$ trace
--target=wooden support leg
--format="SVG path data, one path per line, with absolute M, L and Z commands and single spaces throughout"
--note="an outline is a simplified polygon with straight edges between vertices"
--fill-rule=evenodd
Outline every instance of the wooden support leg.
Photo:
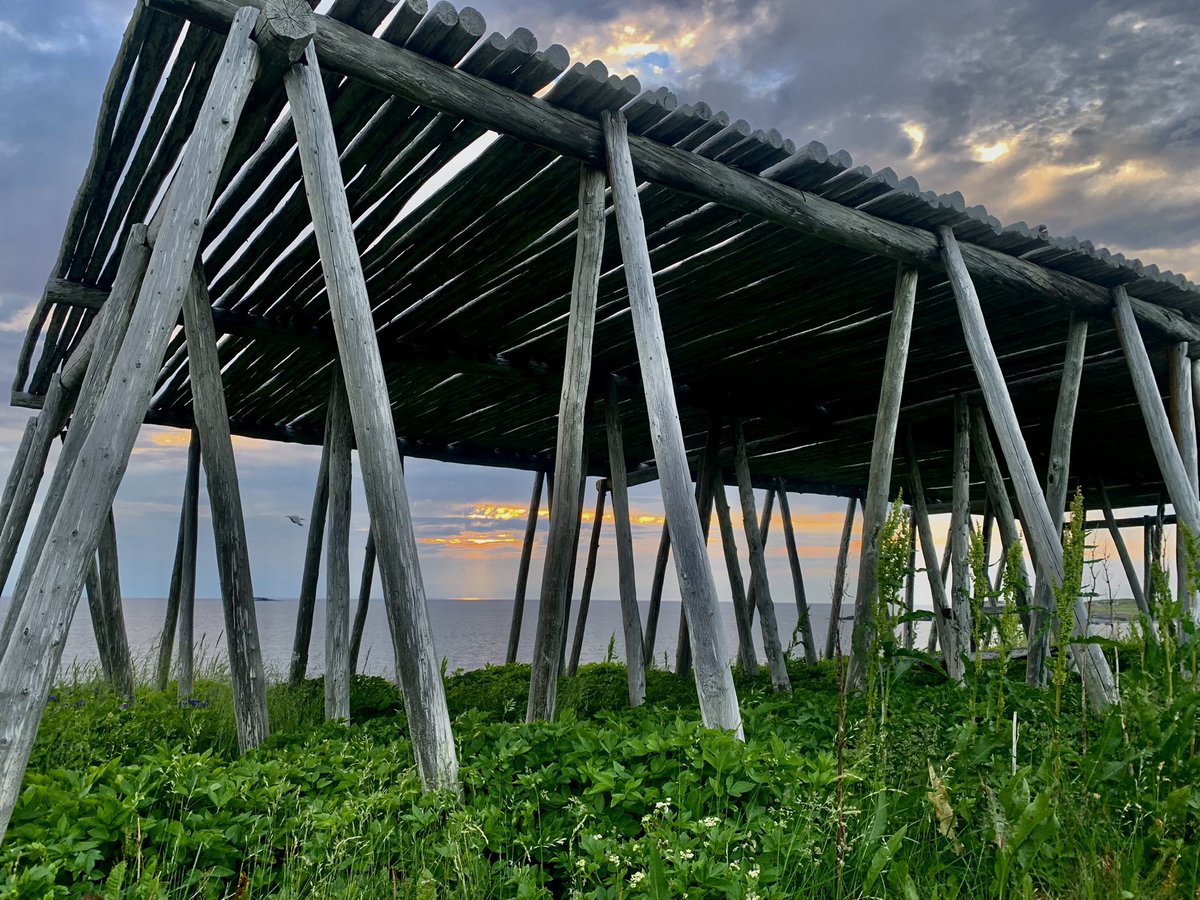
M 831 659 L 842 653 L 840 644 L 841 612 L 844 599 L 851 539 L 858 500 L 854 496 L 847 499 L 846 511 L 841 535 L 832 588 L 830 619 L 825 642 L 825 659 Z
M 567 674 L 574 677 L 578 670 L 587 617 L 589 612 L 599 546 L 605 512 L 605 504 L 607 493 L 603 484 L 597 486 L 597 496 L 591 536 L 589 544 L 579 606 Z
M 970 357 L 1013 484 L 1024 527 L 1040 577 L 1061 585 L 1064 573 L 1060 531 L 1049 511 L 1020 428 L 983 316 L 979 300 L 951 229 L 943 225 L 939 230 L 942 260 L 949 275 Z M 1096 644 L 1073 645 L 1074 655 L 1090 701 L 1096 709 L 1105 709 L 1117 699 L 1111 671 L 1101 650 Z M 1087 611 L 1081 600 L 1077 600 L 1074 609 L 1076 634 L 1087 634 Z
M 686 611 L 701 712 L 706 727 L 726 729 L 742 737 L 741 716 L 724 641 L 716 590 L 698 514 L 692 502 L 690 475 L 654 286 L 652 269 L 629 148 L 626 123 L 622 114 L 604 111 L 602 121 L 616 217 L 653 443 L 683 602 Z
M 98 631 L 96 636 L 101 655 L 108 657 L 108 676 L 113 688 L 118 694 L 131 700 L 134 696 L 134 674 L 123 614 L 119 570 L 118 552 L 114 518 L 111 509 L 102 530 L 98 547 L 100 597 L 103 610 L 101 621 L 102 636 Z
M 744 671 L 752 675 L 758 675 L 759 666 L 753 641 L 752 626 L 733 525 L 723 480 L 716 478 L 712 485 L 714 507 L 732 596 L 738 639 L 738 660 Z
M 560 405 L 554 481 L 555 502 L 551 508 L 549 536 L 541 590 L 538 626 L 535 641 L 527 720 L 553 719 L 562 645 L 565 639 L 567 614 L 581 505 L 580 486 L 583 476 L 587 390 L 590 378 L 592 339 L 605 228 L 605 173 L 586 167 L 581 167 L 576 255 L 563 384 Z
M 329 469 L 331 433 L 327 429 L 324 438 L 310 515 L 302 573 L 293 646 L 289 670 L 289 683 L 294 686 L 300 684 L 306 678 L 311 642 L 311 638 L 329 501 Z M 331 381 L 336 382 L 339 376 L 335 370 Z
M 910 495 L 913 502 L 913 513 L 933 601 L 934 623 L 931 630 L 942 649 L 942 658 L 947 674 L 952 680 L 961 681 L 963 677 L 963 665 L 961 652 L 953 625 L 953 616 L 946 592 L 945 581 L 939 570 L 937 551 L 932 532 L 918 460 L 910 433 L 906 433 L 905 446 Z
M 185 531 L 185 503 L 181 507 L 179 526 L 177 532 L 177 540 L 167 600 L 167 606 L 162 630 L 157 644 L 154 686 L 157 691 L 165 690 L 170 674 L 170 666 L 178 623 Z M 189 462 L 191 455 L 191 447 L 199 445 L 193 428 L 189 445 Z
M 616 384 L 610 380 L 608 394 L 605 404 L 606 424 L 611 475 L 610 480 L 613 500 L 614 528 L 618 560 L 619 593 L 622 610 L 623 631 L 625 642 L 629 698 L 631 707 L 641 705 L 645 698 L 646 684 L 642 630 L 636 590 L 636 575 L 629 507 L 622 424 L 619 411 Z
M 775 492 L 778 498 L 786 548 L 791 572 L 798 617 L 798 624 L 806 660 L 810 665 L 815 664 L 818 660 L 806 593 L 786 488 L 784 480 L 781 478 L 777 480 Z
M 571 537 L 570 562 L 568 578 L 566 582 L 560 639 L 559 662 L 559 678 L 565 674 L 567 658 L 567 642 L 581 535 L 583 528 L 583 508 L 586 491 L 588 462 L 587 449 L 585 437 L 583 458 L 581 462 L 577 509 L 579 515 L 574 522 Z M 585 416 L 584 435 L 588 434 L 590 430 L 589 418 Z
M 189 445 L 188 459 L 181 519 L 182 554 L 180 560 L 180 571 L 177 632 L 178 636 L 177 684 L 178 695 L 182 699 L 190 699 L 194 692 L 194 612 L 198 523 L 199 477 L 201 458 L 201 447 L 198 433 L 193 429 Z
M 1153 614 L 1149 606 L 1146 593 L 1139 581 L 1138 576 L 1117 522 L 1104 484 L 1101 480 L 1099 487 L 1101 502 L 1107 526 L 1117 552 L 1132 593 L 1141 614 L 1146 617 L 1150 627 L 1154 627 Z
M 509 637 L 505 661 L 509 664 L 516 662 L 522 624 L 532 552 L 540 509 L 542 491 L 545 480 L 545 472 L 539 471 L 535 473 L 533 491 L 529 505 L 516 585 Z
M 897 429 L 915 305 L 917 269 L 902 265 L 897 268 L 893 299 L 893 309 L 873 439 L 867 491 L 864 503 L 864 518 L 852 641 L 852 654 L 847 681 L 853 690 L 865 687 L 868 651 L 874 640 L 875 625 L 873 615 L 878 599 L 879 534 L 887 518 Z
M 331 308 L 331 317 L 345 381 L 371 521 L 376 524 L 377 551 L 385 598 L 389 604 L 398 679 L 404 695 L 410 734 L 424 788 L 459 790 L 458 765 L 438 659 L 430 627 L 417 550 L 386 381 L 338 159 L 338 151 L 316 54 L 310 43 L 303 64 L 287 69 L 284 79 L 296 129 L 304 180 Z
M 135 311 L 94 415 L 100 426 L 89 429 L 44 544 L 55 552 L 42 554 L 33 562 L 26 601 L 15 622 L 12 639 L 0 665 L 0 833 L 7 829 L 44 705 L 83 584 L 85 568 L 95 552 L 103 525 L 134 443 L 185 293 L 215 183 L 258 67 L 258 53 L 249 37 L 259 11 L 246 6 L 237 11 L 221 58 L 211 80 L 206 101 L 164 202 L 166 213 Z
M 969 411 L 965 399 L 960 395 L 955 397 L 954 412 L 955 427 L 952 460 L 952 509 L 949 538 L 951 553 L 951 604 L 953 624 L 956 634 L 957 646 L 962 653 L 971 648 L 973 622 L 971 599 L 973 580 L 969 558 L 971 526 L 970 511 L 970 460 Z
M 239 484 L 230 431 L 210 302 L 202 272 L 198 266 L 184 299 L 183 310 L 196 426 L 199 436 L 211 510 L 234 697 L 234 709 L 242 751 L 255 747 L 269 735 L 265 684 Z
M 345 388 L 340 374 L 333 381 L 325 430 L 330 434 L 328 535 L 327 539 L 325 657 L 324 695 L 326 720 L 349 722 L 350 714 L 349 682 L 351 673 L 349 647 L 349 550 L 352 470 L 351 451 L 353 437 Z
M 352 676 L 357 671 L 366 619 L 369 608 L 374 572 L 376 564 L 376 546 L 374 532 L 369 531 L 364 552 L 364 558 L 357 603 L 352 630 L 350 648 L 350 672 Z
M 1196 421 L 1192 395 L 1191 362 L 1188 357 L 1188 342 L 1178 342 L 1168 348 L 1170 379 L 1170 422 L 1177 447 L 1194 497 L 1200 497 L 1200 474 L 1198 474 Z M 1185 533 L 1187 529 L 1176 525 L 1176 560 L 1177 594 L 1180 600 L 1183 617 L 1190 617 L 1193 624 L 1200 624 L 1200 614 L 1192 582 L 1192 570 L 1198 563 L 1192 559 Z M 1200 538 L 1200 533 L 1193 531 L 1188 536 L 1194 541 Z
M 654 649 L 667 567 L 670 553 L 670 537 L 669 528 L 664 520 L 654 567 L 649 600 L 644 640 L 645 665 L 647 669 L 653 666 Z
M 905 594 L 904 603 L 905 615 L 909 617 L 904 623 L 902 631 L 902 642 L 904 649 L 912 651 L 914 645 L 915 631 L 914 627 L 915 623 L 911 617 L 914 611 L 916 571 L 916 521 L 914 508 L 910 506 L 908 511 L 909 541 L 909 547 L 907 573 L 905 580 Z
M 712 414 L 709 420 L 705 451 L 698 469 L 695 490 L 695 501 L 699 519 L 702 538 L 707 552 L 707 546 L 715 493 L 719 489 L 723 490 L 724 482 L 721 474 L 719 460 L 722 421 L 719 415 Z M 681 603 L 681 608 L 676 649 L 675 674 L 682 676 L 691 670 L 692 663 L 691 644 L 687 606 Z
M 22 479 L 26 463 L 34 443 L 37 430 L 37 415 L 28 419 L 6 480 L 4 491 L 0 501 L 0 531 L 5 523 Z
M 765 492 L 762 512 L 759 519 L 759 530 L 760 539 L 765 555 L 774 506 L 776 489 L 770 486 Z M 757 603 L 757 583 L 752 570 L 746 592 L 749 621 L 753 624 L 755 610 Z
M 770 669 L 773 688 L 777 691 L 790 691 L 791 687 L 786 665 L 786 658 L 779 635 L 774 605 L 768 580 L 762 536 L 759 528 L 743 423 L 738 417 L 733 422 L 735 446 L 734 459 L 746 537 L 749 548 L 750 566 L 756 590 L 756 604 L 759 614 L 765 655 Z

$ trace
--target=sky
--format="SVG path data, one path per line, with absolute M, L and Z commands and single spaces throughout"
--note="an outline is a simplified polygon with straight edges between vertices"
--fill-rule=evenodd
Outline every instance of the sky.
M 1200 279 L 1200 7 L 1192 0 L 1153 2 L 863 2 L 824 4 L 779 0 L 483 0 L 475 5 L 495 31 L 528 26 L 542 42 L 565 44 L 574 60 L 601 58 L 616 72 L 637 74 L 645 88 L 668 84 L 685 103 L 702 100 L 760 128 L 774 127 L 801 145 L 814 139 L 852 154 L 856 163 L 915 176 L 925 189 L 960 192 L 1006 222 L 1024 219 Z M 10 386 L 21 338 L 50 268 L 89 152 L 99 97 L 132 5 L 131 0 L 6 0 L 0 9 L 0 383 Z M 512 593 L 532 475 L 410 459 L 407 479 L 429 597 L 506 597 Z M 287 515 L 308 516 L 319 450 L 235 439 L 256 594 L 295 597 L 307 529 L 288 522 Z M 169 580 L 183 479 L 187 435 L 166 429 L 144 428 L 115 505 L 126 595 L 163 597 Z M 827 600 L 845 501 L 792 496 L 808 592 L 813 600 Z M 647 594 L 663 509 L 655 484 L 631 492 L 640 596 Z M 218 594 L 206 497 L 202 493 L 198 594 Z M 7 473 L 28 412 L 0 409 L 0 473 Z M 775 598 L 790 601 L 790 580 L 778 533 L 767 546 Z M 604 541 L 594 595 L 616 598 L 616 567 L 611 541 Z M 359 567 L 368 519 L 356 471 L 352 571 Z M 536 595 L 546 528 L 542 519 L 529 590 Z M 717 589 L 728 597 L 723 564 L 714 550 Z M 1140 535 L 1130 533 L 1130 551 L 1140 560 Z M 666 596 L 678 596 L 671 575 Z M 1122 589 L 1115 563 L 1110 578 Z

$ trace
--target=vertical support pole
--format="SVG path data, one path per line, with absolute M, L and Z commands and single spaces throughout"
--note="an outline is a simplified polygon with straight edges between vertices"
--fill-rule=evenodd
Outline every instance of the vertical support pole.
M 210 300 L 201 269 L 197 266 L 183 304 L 184 331 L 186 336 L 196 427 L 199 433 L 211 511 L 234 698 L 234 709 L 241 749 L 246 750 L 256 746 L 269 735 L 264 676 L 239 483 L 230 432 Z
M 1041 578 L 1061 585 L 1064 571 L 1060 531 L 1049 511 L 1020 428 L 1005 381 L 989 336 L 978 297 L 951 229 L 942 225 L 938 230 L 941 246 L 941 257 L 949 276 L 970 357 L 1014 487 L 1023 525 Z M 1096 709 L 1104 710 L 1117 699 L 1111 670 L 1100 648 L 1094 644 L 1073 645 L 1073 653 L 1090 701 Z M 1074 605 L 1075 633 L 1087 635 L 1087 610 L 1078 597 Z
M 601 114 L 616 218 L 653 443 L 688 627 L 702 717 L 705 727 L 727 729 L 742 738 L 741 716 L 724 642 L 716 590 L 699 516 L 692 502 L 690 475 L 657 300 L 635 176 L 628 146 L 627 125 L 622 114 L 607 110 Z
M 245 6 L 236 12 L 223 54 L 211 80 L 205 103 L 164 203 L 165 215 L 138 303 L 94 416 L 105 427 L 89 429 L 79 449 L 78 461 L 65 486 L 59 508 L 47 530 L 45 545 L 55 550 L 32 559 L 26 601 L 16 620 L 9 646 L 0 663 L 0 836 L 8 826 L 47 695 L 83 585 L 84 571 L 97 547 L 104 517 L 112 503 L 150 397 L 185 292 L 219 171 L 231 142 L 241 109 L 258 72 L 258 52 L 249 37 L 259 11 Z
M 1105 484 L 1101 480 L 1098 484 L 1103 512 L 1107 526 L 1137 606 L 1142 615 L 1146 617 L 1152 628 L 1154 627 L 1153 615 L 1147 601 L 1147 596 L 1139 580 L 1131 557 L 1117 523 Z
M 897 429 L 916 297 L 917 269 L 901 264 L 897 268 L 893 297 L 893 307 L 873 439 L 867 491 L 864 503 L 864 516 L 848 683 L 855 690 L 865 686 L 866 657 L 874 637 L 873 612 L 878 599 L 878 583 L 879 535 L 887 516 Z
M 329 461 L 329 501 L 326 577 L 325 671 L 324 684 L 325 716 L 327 721 L 350 722 L 349 680 L 351 675 L 349 645 L 349 552 L 352 470 L 351 450 L 353 437 L 344 381 L 338 371 L 333 380 L 326 421 L 327 442 L 330 448 Z
M 792 578 L 798 617 L 798 624 L 806 661 L 811 665 L 815 665 L 818 660 L 809 609 L 786 487 L 783 478 L 776 480 L 776 494 L 778 498 L 787 554 Z
M 1153 568 L 1154 556 L 1152 520 L 1151 516 L 1144 516 L 1143 521 L 1143 585 L 1148 604 L 1153 603 Z
M 623 443 L 623 433 L 615 382 L 610 379 L 605 404 L 605 410 L 615 537 L 618 561 L 619 596 L 621 605 L 626 658 L 629 699 L 631 706 L 639 706 L 644 702 L 646 689 L 643 637 L 636 590 L 636 575 L 629 507 L 626 465 Z
M 703 539 L 707 554 L 707 546 L 716 491 L 725 489 L 719 462 L 721 423 L 720 415 L 712 414 L 709 421 L 706 445 L 702 461 L 698 469 L 695 490 L 695 499 Z M 692 663 L 690 636 L 686 607 L 682 603 L 677 638 L 675 669 L 676 675 L 685 675 L 690 671 Z
M 648 608 L 644 640 L 645 665 L 648 670 L 653 664 L 654 649 L 667 567 L 670 553 L 670 537 L 669 528 L 664 519 L 654 566 Z
M 762 511 L 759 520 L 759 530 L 760 540 L 765 554 L 774 507 L 776 490 L 773 485 L 765 491 Z M 753 624 L 755 608 L 757 603 L 757 584 L 752 570 L 747 587 L 746 595 L 750 622 Z
M 597 484 L 597 497 L 581 593 L 580 604 L 577 617 L 570 657 L 566 672 L 570 677 L 577 674 L 594 581 L 599 546 L 605 512 L 605 504 L 607 493 L 604 481 Z
M 583 165 L 580 176 L 577 241 L 562 391 L 560 401 L 554 477 L 555 502 L 551 505 L 549 536 L 544 566 L 526 720 L 554 719 L 557 682 L 567 625 L 567 616 L 580 514 L 586 431 L 587 391 L 591 372 L 592 338 L 604 241 L 605 219 L 605 176 L 602 172 Z
M 331 433 L 327 429 L 324 437 L 313 500 L 309 517 L 305 554 L 302 571 L 293 647 L 289 669 L 289 683 L 294 686 L 299 685 L 306 678 L 311 642 L 311 637 L 325 533 L 329 498 L 329 466 Z M 339 376 L 335 369 L 330 379 L 335 383 Z
M 756 508 L 743 423 L 739 416 L 733 420 L 735 468 L 752 575 L 752 584 L 757 587 L 756 603 L 759 613 L 765 655 L 770 669 L 773 688 L 777 691 L 791 691 L 791 686 L 786 664 L 786 658 L 780 639 L 774 605 L 768 580 L 763 542 Z
M 580 466 L 580 479 L 578 489 L 577 516 L 573 523 L 571 538 L 569 574 L 567 578 L 562 617 L 562 624 L 559 655 L 559 678 L 565 674 L 567 658 L 567 643 L 580 540 L 583 528 L 583 506 L 586 492 L 588 461 L 587 435 L 590 430 L 590 416 L 585 415 L 583 455 Z
M 198 432 L 193 428 L 190 439 L 184 497 L 181 513 L 181 545 L 178 617 L 178 639 L 177 688 L 180 699 L 190 699 L 194 691 L 194 612 L 198 523 L 199 477 L 201 458 L 201 447 Z M 169 652 L 166 666 L 160 661 L 160 671 L 169 669 Z M 164 676 L 162 683 L 165 690 L 166 680 Z
M 1188 342 L 1179 342 L 1168 346 L 1168 356 L 1171 387 L 1170 392 L 1170 422 L 1182 463 L 1191 487 L 1191 496 L 1200 498 L 1200 472 L 1198 474 L 1196 421 L 1192 395 L 1192 364 L 1188 357 Z M 1183 616 L 1190 616 L 1193 624 L 1200 624 L 1200 611 L 1197 607 L 1190 570 L 1196 563 L 1192 560 L 1185 534 L 1190 530 L 1180 524 L 1177 516 L 1176 531 L 1176 559 L 1177 591 Z M 1190 536 L 1193 542 L 1200 538 L 1200 534 L 1192 530 Z
M 0 530 L 4 525 L 25 472 L 25 466 L 34 443 L 37 432 L 37 416 L 33 415 L 28 419 L 6 480 L 4 491 L 0 501 Z
M 731 592 L 738 638 L 738 661 L 747 674 L 755 676 L 760 672 L 753 640 L 752 625 L 749 608 L 725 486 L 722 479 L 718 477 L 711 480 L 713 501 Z
M 368 534 L 364 553 L 364 557 L 357 603 L 351 636 L 349 669 L 351 677 L 357 671 L 366 619 L 369 608 L 374 572 L 376 564 L 376 545 L 373 529 Z
M 539 470 L 535 474 L 533 490 L 528 509 L 527 518 L 516 584 L 510 629 L 505 661 L 509 664 L 516 662 L 522 624 L 532 552 L 540 509 L 542 492 L 546 474 Z
M 973 581 L 969 559 L 971 523 L 970 514 L 970 451 L 969 412 L 965 397 L 957 395 L 954 401 L 954 436 L 952 460 L 952 509 L 949 538 L 951 557 L 951 605 L 953 626 L 956 633 L 956 643 L 961 653 L 970 649 L 973 631 L 971 596 Z
M 338 151 L 315 50 L 310 43 L 305 52 L 305 65 L 292 65 L 283 76 L 292 112 L 306 189 L 327 290 L 371 520 L 376 523 L 377 554 L 393 637 L 397 674 L 403 693 L 414 752 L 424 788 L 459 790 L 458 765 L 444 689 L 430 623 L 388 390 L 340 167 Z
M 945 581 L 938 566 L 938 557 L 931 527 L 921 473 L 910 430 L 905 434 L 905 448 L 910 492 L 913 503 L 913 512 L 934 607 L 934 624 L 931 631 L 942 648 L 942 656 L 947 675 L 954 681 L 963 680 L 963 665 L 961 652 L 954 629 L 951 608 L 946 594 Z
M 841 653 L 840 642 L 841 612 L 844 599 L 851 539 L 858 500 L 853 496 L 848 498 L 835 569 L 832 589 L 830 619 L 825 642 L 825 658 L 830 660 Z
M 114 689 L 118 694 L 131 700 L 134 696 L 134 676 L 122 607 L 117 540 L 113 514 L 111 508 L 102 529 L 98 546 L 100 599 L 103 612 L 100 623 L 103 634 L 96 632 L 97 642 L 103 656 L 108 656 L 109 678 Z
M 910 505 L 908 512 L 909 526 L 909 546 L 907 570 L 905 585 L 904 610 L 907 617 L 902 629 L 902 644 L 905 649 L 910 651 L 914 648 L 915 628 L 915 623 L 911 617 L 914 612 L 916 570 L 917 530 L 916 523 L 915 508 Z
M 182 570 L 186 508 L 186 499 L 181 505 L 181 509 L 176 546 L 168 594 L 163 628 L 160 634 L 157 647 L 154 680 L 155 691 L 165 690 L 170 674 L 170 665 L 178 623 L 180 594 L 183 574 Z M 189 463 L 193 444 L 198 447 L 196 436 L 193 428 L 189 445 Z M 185 497 L 187 475 L 185 475 Z

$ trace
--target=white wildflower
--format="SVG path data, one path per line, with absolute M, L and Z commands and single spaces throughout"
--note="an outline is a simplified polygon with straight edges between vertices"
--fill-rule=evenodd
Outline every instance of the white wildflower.
M 748 877 L 752 880 L 757 880 L 760 875 L 760 868 L 756 865 L 748 871 Z
M 680 851 L 680 856 L 684 859 L 689 860 L 693 859 L 694 855 L 693 851 L 689 849 L 684 850 Z
M 642 882 L 645 877 L 645 873 L 641 871 L 637 871 L 631 875 L 629 881 L 631 886 L 636 886 Z
M 580 858 L 576 862 L 576 868 L 582 870 L 586 867 L 587 864 L 585 859 Z
M 620 865 L 620 857 L 614 854 L 608 854 L 607 858 L 610 863 L 614 865 Z
M 715 816 L 708 816 L 701 820 L 703 827 L 710 828 L 716 827 L 720 823 L 720 819 Z

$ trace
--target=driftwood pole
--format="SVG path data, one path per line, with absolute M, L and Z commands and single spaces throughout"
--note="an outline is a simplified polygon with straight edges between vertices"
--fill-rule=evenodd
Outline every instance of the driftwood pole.
M 571 588 L 581 504 L 580 484 L 584 476 L 587 394 L 591 371 L 592 339 L 604 242 L 605 220 L 605 174 L 587 166 L 580 168 L 578 228 L 567 345 L 559 413 L 553 490 L 557 501 L 551 504 L 549 535 L 543 573 L 526 720 L 554 719 L 557 682 L 567 624 L 566 616 Z
M 324 695 L 326 721 L 350 721 L 350 704 L 349 596 L 350 588 L 349 554 L 352 472 L 351 450 L 353 437 L 344 382 L 338 373 L 333 380 L 325 429 L 330 436 L 328 533 L 327 537 L 325 657 Z
M 1200 498 L 1200 475 L 1197 464 L 1197 435 L 1192 393 L 1191 362 L 1188 357 L 1188 342 L 1177 342 L 1168 347 L 1170 390 L 1170 421 L 1177 448 L 1191 487 L 1191 496 Z M 1200 623 L 1200 609 L 1196 608 L 1196 596 L 1192 585 L 1191 568 L 1200 563 L 1191 559 L 1187 538 L 1187 528 L 1180 526 L 1177 517 L 1176 530 L 1176 561 L 1177 591 L 1183 615 L 1190 616 L 1194 623 Z M 1200 539 L 1200 534 L 1192 530 L 1190 536 L 1193 541 Z
M 710 478 L 714 509 L 730 586 L 738 639 L 738 660 L 746 674 L 757 675 L 759 668 L 753 640 L 752 624 L 750 618 L 745 586 L 740 565 L 739 554 L 724 482 L 719 472 L 712 472 L 715 477 Z
M 776 488 L 772 485 L 765 490 L 762 512 L 759 518 L 758 532 L 760 541 L 765 554 L 774 508 Z M 746 594 L 749 621 L 753 624 L 755 611 L 757 603 L 757 583 L 753 568 L 747 585 Z
M 692 500 L 691 481 L 653 279 L 653 274 L 629 148 L 626 120 L 620 113 L 602 112 L 602 123 L 620 244 L 654 450 L 688 628 L 702 719 L 706 727 L 726 729 L 742 737 L 741 716 L 725 646 L 717 597 L 698 512 Z
M 952 510 L 950 524 L 949 543 L 951 555 L 951 604 L 953 628 L 956 634 L 956 645 L 961 653 L 971 648 L 973 629 L 971 599 L 973 580 L 969 557 L 971 529 L 970 504 L 970 424 L 969 411 L 965 398 L 959 394 L 954 400 L 954 437 L 952 459 Z
M 786 548 L 793 585 L 798 617 L 798 625 L 806 660 L 810 664 L 815 664 L 818 660 L 810 614 L 795 534 L 784 479 L 778 478 L 776 484 L 776 494 L 778 498 Z
M 875 625 L 873 615 L 878 597 L 879 534 L 887 518 L 898 422 L 914 312 L 918 271 L 913 267 L 900 265 L 897 269 L 893 298 L 893 307 L 873 439 L 866 497 L 864 502 L 863 525 L 848 683 L 853 690 L 865 687 L 868 653 L 874 638 Z
M 4 491 L 0 501 L 0 530 L 2 530 L 6 522 L 16 494 L 24 475 L 26 463 L 36 438 L 38 419 L 36 415 L 28 419 L 6 480 Z M 0 589 L 4 581 L 0 578 Z
M 637 706 L 644 702 L 646 689 L 643 636 L 636 589 L 636 572 L 631 529 L 623 433 L 615 381 L 610 379 L 605 404 L 605 410 L 614 524 L 614 531 L 618 561 L 619 590 L 625 643 L 628 686 L 630 706 Z M 582 623 L 582 606 L 580 613 Z
M 1005 381 L 989 336 L 978 297 L 951 229 L 942 225 L 938 231 L 941 244 L 941 257 L 949 275 L 970 357 L 1013 484 L 1022 520 L 1040 576 L 1061 585 L 1064 573 L 1060 528 L 1050 514 L 1019 425 Z M 1073 645 L 1074 656 L 1090 701 L 1096 709 L 1105 709 L 1117 700 L 1111 671 L 1101 649 L 1093 644 Z M 1077 597 L 1074 607 L 1076 634 L 1087 636 L 1087 612 L 1082 600 Z
M 522 624 L 532 552 L 540 510 L 545 473 L 539 470 L 535 474 L 533 490 L 528 509 L 526 527 L 523 542 L 516 584 L 508 644 L 505 660 L 508 664 L 516 662 Z
M 189 699 L 193 693 L 194 639 L 194 611 L 198 515 L 199 474 L 201 459 L 199 434 L 192 428 L 190 435 L 176 553 L 167 614 L 159 644 L 155 683 L 157 690 L 165 690 L 170 676 L 173 643 L 178 632 L 178 663 L 177 672 L 179 696 L 183 699 Z
M 836 653 L 840 654 L 840 641 L 841 611 L 844 599 L 851 540 L 855 515 L 858 502 L 857 497 L 849 497 L 847 504 L 836 563 L 832 589 L 830 619 L 825 642 L 825 659 L 833 659 Z
M 908 512 L 909 542 L 907 573 L 905 580 L 905 592 L 904 607 L 907 618 L 903 625 L 902 632 L 902 643 L 905 650 L 912 650 L 914 646 L 915 630 L 915 623 L 912 617 L 915 605 L 916 559 L 917 545 L 915 509 L 910 505 Z
M 459 789 L 458 765 L 438 659 L 430 627 L 411 516 L 386 381 L 338 159 L 338 151 L 315 50 L 310 43 L 305 52 L 305 65 L 292 65 L 283 75 L 296 131 L 306 191 L 313 221 L 349 403 L 371 522 L 376 523 L 377 552 L 385 599 L 388 604 L 397 674 L 402 689 L 417 766 L 425 789 Z
M 722 422 L 719 415 L 712 414 L 709 421 L 705 449 L 697 474 L 695 489 L 695 501 L 700 523 L 701 532 L 707 554 L 707 546 L 716 490 L 724 490 L 724 483 L 719 464 L 720 445 Z M 680 618 L 678 626 L 675 667 L 676 675 L 686 675 L 691 669 L 692 661 L 690 635 L 686 606 L 681 602 Z
M 0 665 L 0 833 L 7 829 L 40 718 L 82 587 L 85 567 L 90 561 L 134 443 L 186 291 L 212 195 L 241 110 L 258 71 L 258 53 L 249 36 L 259 13 L 250 7 L 237 12 L 200 115 L 164 202 L 163 222 L 134 314 L 95 413 L 95 420 L 104 426 L 90 429 L 80 447 L 77 462 L 64 489 L 62 501 L 47 534 L 46 546 L 56 548 L 33 561 L 27 600 L 16 621 L 12 639 Z
M 762 534 L 756 509 L 747 448 L 742 420 L 736 417 L 733 421 L 735 468 L 752 575 L 752 586 L 757 587 L 755 604 L 758 610 L 765 654 L 770 669 L 773 688 L 777 691 L 791 691 L 791 686 L 786 664 L 786 658 L 779 634 L 774 604 L 768 580 Z
M 102 529 L 98 546 L 100 598 L 103 612 L 100 623 L 103 634 L 96 632 L 97 642 L 102 654 L 107 656 L 110 682 L 117 693 L 131 700 L 134 695 L 134 675 L 123 614 L 117 541 L 114 517 L 111 508 Z
M 184 329 L 187 343 L 196 426 L 199 436 L 211 511 L 234 698 L 234 708 L 241 750 L 257 747 L 269 734 L 266 700 L 266 688 L 258 632 L 242 505 L 209 297 L 201 269 L 197 266 L 183 304 Z
M 605 512 L 605 505 L 607 494 L 606 483 L 602 482 L 597 484 L 597 496 L 593 521 L 593 526 L 588 549 L 580 600 L 570 657 L 566 671 L 568 675 L 574 676 L 578 670 L 586 623 L 589 611 L 601 534 Z
M 366 542 L 357 603 L 351 636 L 349 670 L 351 676 L 357 671 L 366 619 L 369 608 L 377 552 L 373 530 L 369 530 Z
M 289 673 L 289 683 L 294 686 L 299 684 L 306 678 L 311 642 L 311 638 L 329 501 L 329 464 L 331 435 L 327 429 L 324 438 L 308 526 L 305 555 L 302 569 L 297 616 Z M 330 380 L 337 381 L 336 371 Z
M 653 665 L 654 650 L 665 579 L 670 552 L 670 537 L 669 528 L 664 519 L 654 566 L 648 608 L 644 639 L 644 658 L 646 669 Z
M 1147 601 L 1147 594 L 1141 583 L 1116 520 L 1106 487 L 1102 480 L 1098 484 L 1104 517 L 1135 601 L 1141 614 L 1146 617 L 1151 629 L 1155 626 L 1153 614 Z

